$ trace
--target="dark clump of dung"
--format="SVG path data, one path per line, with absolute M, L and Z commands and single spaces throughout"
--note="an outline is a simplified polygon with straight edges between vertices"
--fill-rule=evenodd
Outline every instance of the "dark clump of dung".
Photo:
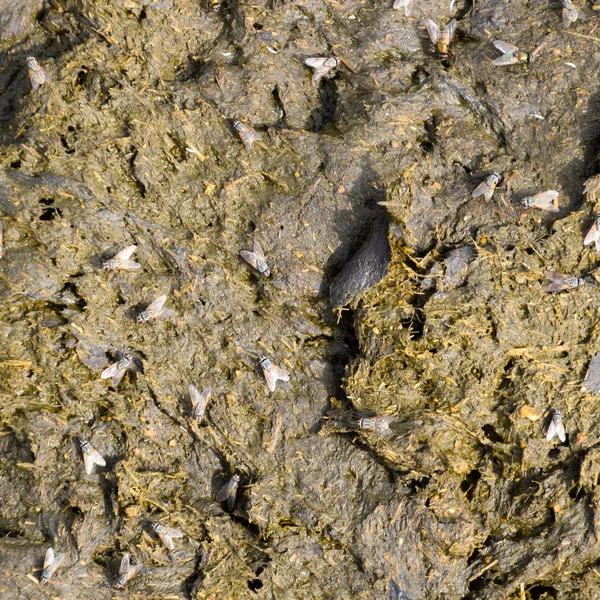
M 388 224 L 386 219 L 380 219 L 373 224 L 367 237 L 359 249 L 344 266 L 331 285 L 330 296 L 333 307 L 341 307 L 355 301 L 367 290 L 384 278 L 387 272 L 391 256 L 390 245 L 388 239 Z

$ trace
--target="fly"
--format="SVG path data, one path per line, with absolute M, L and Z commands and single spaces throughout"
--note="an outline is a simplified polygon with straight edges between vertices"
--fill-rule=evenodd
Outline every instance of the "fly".
M 393 5 L 393 9 L 399 9 L 404 8 L 405 16 L 409 17 L 412 13 L 414 5 L 414 0 L 395 0 Z
M 434 21 L 430 19 L 426 19 L 425 25 L 430 39 L 437 52 L 438 55 L 443 61 L 448 59 L 449 46 L 455 32 L 457 23 L 456 19 L 452 19 L 445 27 L 442 32 Z
M 246 125 L 239 120 L 233 120 L 233 126 L 242 142 L 247 150 L 251 150 L 254 143 L 262 140 L 262 135 L 260 134 L 250 127 Z
M 128 370 L 143 372 L 133 355 L 130 353 L 126 352 L 121 355 L 120 360 L 114 363 L 102 372 L 101 377 L 103 379 L 112 378 L 111 384 L 115 389 L 119 384 Z
M 495 40 L 493 43 L 496 48 L 503 54 L 492 61 L 495 66 L 502 66 L 513 65 L 523 63 L 530 63 L 533 61 L 534 55 L 520 50 L 512 44 L 499 40 Z
M 253 251 L 241 250 L 240 254 L 242 258 L 261 274 L 267 277 L 270 276 L 270 269 L 266 261 L 266 258 L 260 242 L 255 241 L 253 245 Z
M 173 538 L 183 538 L 183 533 L 177 529 L 166 526 L 156 522 L 151 525 L 153 530 L 158 536 L 171 553 L 173 552 L 175 547 L 174 548 Z
M 562 22 L 565 29 L 578 20 L 584 21 L 586 17 L 585 13 L 572 6 L 571 0 L 562 0 L 563 9 L 562 10 Z
M 311 80 L 316 84 L 326 75 L 331 71 L 339 66 L 340 60 L 334 56 L 328 57 L 310 57 L 305 60 L 305 65 L 306 65 L 314 70 Z
M 377 417 L 365 418 L 361 418 L 358 422 L 358 428 L 387 435 L 391 435 L 393 432 L 388 425 L 394 421 L 394 417 L 390 416 L 375 416 Z
M 164 294 L 155 299 L 147 308 L 139 313 L 136 320 L 140 323 L 145 323 L 150 320 L 153 319 L 165 318 L 173 314 L 172 310 L 164 308 L 168 295 Z
M 95 464 L 102 467 L 106 466 L 106 461 L 101 455 L 87 440 L 80 438 L 79 443 L 83 456 L 86 473 L 89 475 L 92 474 Z
M 45 558 L 43 566 L 43 571 L 40 580 L 40 584 L 46 584 L 50 582 L 55 572 L 59 567 L 65 558 L 64 554 L 55 555 L 54 551 L 52 547 L 49 547 L 45 555 Z
M 137 245 L 130 245 L 108 260 L 104 261 L 103 266 L 104 270 L 109 271 L 118 269 L 128 271 L 133 271 L 141 268 L 143 266 L 135 261 L 129 260 L 132 255 L 137 249 Z
M 472 198 L 474 199 L 478 197 L 483 196 L 486 201 L 490 201 L 494 194 L 496 188 L 502 179 L 502 175 L 499 172 L 495 171 L 487 177 L 485 181 L 481 182 L 476 189 L 472 192 Z
M 51 77 L 45 69 L 39 65 L 35 57 L 30 56 L 26 58 L 26 63 L 28 68 L 28 72 L 32 88 L 35 92 L 43 84 L 52 81 Z
M 193 411 L 193 415 L 198 424 L 203 422 L 205 415 L 206 407 L 211 395 L 212 389 L 209 385 L 201 394 L 194 385 L 190 385 L 189 388 L 190 395 Z
M 575 289 L 585 285 L 586 281 L 582 278 L 574 276 L 570 276 L 555 272 L 546 272 L 546 277 L 551 283 L 547 286 L 546 291 L 552 293 L 563 291 L 569 289 Z
M 548 428 L 546 436 L 546 440 L 551 441 L 556 435 L 560 441 L 564 443 L 566 440 L 566 435 L 564 425 L 562 421 L 562 414 L 560 410 L 554 410 L 553 414 L 552 419 Z
M 228 483 L 223 486 L 218 492 L 215 499 L 219 502 L 227 501 L 227 505 L 230 512 L 234 509 L 238 489 L 239 485 L 240 479 L 239 475 L 234 474 Z
M 586 235 L 583 242 L 584 246 L 594 243 L 596 250 L 600 252 L 600 216 L 596 216 L 594 223 Z
M 536 208 L 547 212 L 558 213 L 560 209 L 552 203 L 559 196 L 559 192 L 552 190 L 548 190 L 525 198 L 521 201 L 524 208 Z
M 265 356 L 261 356 L 259 359 L 259 363 L 263 371 L 269 391 L 274 393 L 277 383 L 278 379 L 285 382 L 289 382 L 290 377 L 288 373 L 273 363 L 270 359 Z
M 120 565 L 118 577 L 113 585 L 117 589 L 124 589 L 129 581 L 140 573 L 145 565 L 139 564 L 132 566 L 130 563 L 130 557 L 129 553 L 125 553 L 122 558 Z

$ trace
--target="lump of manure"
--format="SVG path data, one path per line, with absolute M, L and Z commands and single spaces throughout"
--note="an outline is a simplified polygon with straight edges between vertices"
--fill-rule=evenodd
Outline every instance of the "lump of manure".
M 600 353 L 597 353 L 592 359 L 588 368 L 588 372 L 582 385 L 582 390 L 593 392 L 593 393 L 600 394 Z
M 359 249 L 346 264 L 334 280 L 330 289 L 330 297 L 332 304 L 335 308 L 342 307 L 359 298 L 362 294 L 380 281 L 387 273 L 391 256 L 391 252 L 388 237 L 388 223 L 386 219 L 380 219 L 373 224 L 368 236 Z

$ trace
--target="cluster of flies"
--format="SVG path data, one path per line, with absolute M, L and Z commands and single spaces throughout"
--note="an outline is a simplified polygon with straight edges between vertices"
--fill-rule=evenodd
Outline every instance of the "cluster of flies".
M 125 589 L 129 581 L 139 574 L 144 568 L 144 564 L 131 565 L 130 555 L 127 551 L 122 557 L 117 577 L 113 585 L 115 589 Z M 56 554 L 51 546 L 46 552 L 41 576 L 39 580 L 41 584 L 51 584 L 55 573 L 65 559 L 65 554 Z M 175 528 L 154 521 L 150 527 L 171 553 L 175 553 L 175 544 L 173 540 L 183 538 L 183 532 Z M 231 478 L 216 494 L 217 501 L 226 503 L 230 511 L 234 510 L 240 479 L 239 475 L 234 474 Z M 81 439 L 81 444 L 86 462 L 86 471 L 89 463 L 92 470 L 94 464 L 105 465 L 104 458 L 87 442 Z M 87 444 L 87 450 L 83 449 Z
M 572 5 L 572 0 L 562 0 L 562 22 L 564 28 L 569 28 L 570 25 L 578 20 L 583 21 L 586 19 L 585 13 Z M 392 8 L 396 10 L 404 9 L 405 16 L 410 17 L 412 14 L 414 8 L 415 0 L 394 0 Z M 450 11 L 453 10 L 456 0 L 450 0 Z
M 140 564 L 135 565 L 131 565 L 129 552 L 123 554 L 118 574 L 114 584 L 114 589 L 125 589 L 129 581 L 143 570 L 144 565 Z M 46 552 L 43 566 L 43 570 L 40 579 L 40 583 L 45 584 L 51 583 L 55 573 L 65 559 L 65 554 L 55 554 L 54 550 L 51 546 Z M 159 533 L 158 528 L 171 531 L 171 535 L 164 535 L 172 542 L 171 537 L 182 537 L 183 534 L 171 528 L 167 528 L 157 523 L 152 526 L 162 540 L 163 536 Z M 173 534 L 173 532 L 181 535 L 178 536 Z
M 432 19 L 426 19 L 425 26 L 438 57 L 444 61 L 448 59 L 450 44 L 455 34 L 457 22 L 453 18 L 442 30 Z M 116 389 L 127 372 L 143 372 L 140 360 L 128 352 L 122 352 L 119 359 L 102 372 L 101 379 L 110 379 Z M 531 63 L 540 47 L 530 53 L 522 51 L 512 44 L 497 39 L 493 44 L 503 54 L 492 62 L 499 66 Z M 131 245 L 103 263 L 104 270 L 135 271 L 142 268 L 141 264 L 131 260 L 137 245 Z M 337 56 L 307 58 L 304 63 L 313 70 L 312 81 L 316 84 L 339 66 L 341 60 Z M 522 206 L 555 213 L 560 211 L 555 203 L 559 193 L 553 189 L 523 198 Z M 270 269 L 261 244 L 255 240 L 252 250 L 240 250 L 240 256 L 261 275 L 270 277 Z M 193 384 L 189 388 L 193 417 L 198 424 L 203 423 L 212 390 L 210 386 L 200 392 Z M 289 381 L 290 375 L 264 355 L 259 360 L 269 391 L 274 393 L 278 381 Z M 390 425 L 395 418 L 387 416 L 361 417 L 356 424 L 359 429 L 389 436 L 392 432 Z M 171 316 L 174 312 L 165 308 L 167 294 L 162 294 L 136 316 L 139 323 Z M 546 275 L 550 282 L 546 291 L 557 292 L 580 287 L 586 283 L 585 279 L 552 272 Z M 86 473 L 92 474 L 95 466 L 106 467 L 106 460 L 90 442 L 82 438 L 79 441 Z M 145 567 L 141 564 L 131 565 L 129 553 L 124 553 L 114 587 L 120 590 Z M 226 503 L 230 512 L 234 509 L 241 476 L 235 474 L 216 494 L 216 501 Z M 42 584 L 49 583 L 65 558 L 65 554 L 57 554 L 50 547 L 46 553 L 40 580 Z M 52 82 L 51 76 L 31 55 L 26 61 L 32 89 L 37 90 L 42 84 Z M 490 202 L 503 176 L 495 170 L 472 193 L 473 198 L 483 197 Z M 262 135 L 239 120 L 233 120 L 233 127 L 245 147 L 250 150 L 254 143 L 262 141 Z M 151 528 L 172 553 L 175 547 L 173 540 L 184 537 L 182 531 L 155 522 Z M 551 441 L 555 436 L 562 442 L 567 441 L 561 410 L 554 410 L 545 438 Z M 563 8 L 562 12 L 563 26 L 567 28 L 576 21 L 585 19 L 585 14 L 572 6 L 571 0 L 562 0 Z M 584 238 L 584 245 L 595 244 L 596 250 L 600 251 L 600 215 Z M 415 0 L 394 0 L 393 9 L 404 9 L 406 16 L 411 16 Z M 4 257 L 3 244 L 3 226 L 0 220 L 0 258 Z
M 101 373 L 101 379 L 110 379 L 112 387 L 117 388 L 127 373 L 143 373 L 143 366 L 140 359 L 128 351 L 118 353 L 120 358 Z M 103 263 L 103 269 L 107 271 L 135 271 L 142 268 L 141 264 L 131 259 L 138 246 L 131 244 Z M 213 390 L 209 385 L 201 392 L 193 385 L 189 385 L 189 391 L 193 418 L 198 425 L 202 424 L 206 416 L 206 410 Z M 268 357 L 260 355 L 258 361 L 264 375 L 268 390 L 274 393 L 278 381 L 288 382 L 291 376 L 282 368 L 272 362 Z M 260 274 L 267 277 L 271 274 L 261 243 L 255 240 L 252 250 L 240 250 L 240 256 Z M 86 439 L 80 438 L 79 443 L 83 458 L 86 474 L 91 475 L 96 467 L 106 467 L 106 460 L 96 448 Z M 234 510 L 241 479 L 238 474 L 233 474 L 229 481 L 219 489 L 216 495 L 217 502 L 225 502 L 230 511 Z M 152 319 L 164 318 L 173 313 L 165 308 L 166 295 L 161 295 L 136 316 L 138 322 L 145 323 Z M 143 570 L 143 564 L 131 565 L 129 553 L 125 553 L 122 558 L 118 576 L 113 586 L 118 589 L 125 589 L 127 582 Z M 65 558 L 64 554 L 55 555 L 53 548 L 49 548 L 46 554 L 40 582 L 44 584 L 50 582 L 55 572 Z M 184 533 L 176 529 L 155 522 L 151 527 L 171 553 L 175 550 L 173 539 L 182 538 Z
M 546 289 L 549 293 L 555 293 L 571 289 L 576 289 L 585 285 L 595 285 L 595 280 L 553 272 L 547 272 L 546 277 L 550 282 Z M 522 206 L 526 208 L 534 208 L 553 213 L 558 213 L 559 209 L 556 204 L 559 194 L 556 190 L 548 190 L 534 195 L 525 197 L 521 201 Z M 472 199 L 483 197 L 486 201 L 490 201 L 503 178 L 501 173 L 494 171 L 472 192 Z M 600 216 L 597 216 L 583 241 L 584 246 L 594 243 L 596 250 L 600 252 Z

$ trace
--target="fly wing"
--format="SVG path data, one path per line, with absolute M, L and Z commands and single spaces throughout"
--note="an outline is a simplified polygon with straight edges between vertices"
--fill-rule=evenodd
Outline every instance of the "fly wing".
M 456 19 L 452 19 L 446 26 L 441 34 L 441 38 L 448 44 L 450 43 L 454 35 L 456 28 L 457 23 Z
M 488 202 L 491 200 L 494 194 L 495 190 L 495 186 L 488 186 L 483 195 L 484 195 L 484 199 Z
M 100 378 L 105 379 L 113 377 L 120 371 L 120 361 L 114 363 L 107 368 L 102 372 Z
M 271 374 L 272 372 L 275 376 L 277 380 L 281 380 L 287 383 L 290 379 L 290 375 L 284 370 L 276 365 L 272 365 Z
M 130 569 L 131 569 L 130 564 L 130 557 L 129 553 L 126 552 L 123 556 L 120 565 L 119 571 L 119 575 L 122 575 L 124 573 L 129 573 Z
M 519 63 L 518 57 L 512 54 L 503 54 L 503 55 L 493 60 L 492 63 L 497 66 L 503 66 L 514 65 Z
M 142 268 L 141 264 L 131 260 L 122 260 L 118 268 L 122 270 L 128 271 L 132 271 L 137 270 Z
M 40 67 L 43 79 L 44 79 L 44 81 L 49 83 L 52 82 L 52 79 L 49 73 L 42 67 Z
M 559 209 L 553 204 L 553 200 L 559 196 L 559 192 L 552 190 L 547 191 L 543 192 L 534 195 L 535 203 L 537 207 L 548 212 L 558 213 Z
M 495 40 L 493 43 L 496 48 L 500 51 L 505 54 L 512 54 L 518 52 L 519 49 L 514 45 L 500 40 Z
M 167 299 L 167 295 L 163 294 L 155 299 L 146 309 L 146 311 L 153 314 L 156 313 L 162 309 Z
M 597 244 L 600 237 L 600 231 L 596 223 L 595 222 L 586 235 L 583 242 L 584 245 L 588 245 L 594 242 Z
M 83 456 L 85 468 L 87 474 L 90 475 L 92 474 L 95 462 L 90 454 L 84 452 Z
M 572 22 L 571 13 L 569 9 L 565 7 L 565 8 L 562 9 L 562 24 L 564 29 L 569 28 L 569 27 Z M 565 4 L 565 0 L 563 0 L 563 7 Z
M 118 387 L 124 376 L 127 370 L 126 368 L 120 368 L 116 374 L 112 377 L 111 384 L 114 388 Z
M 232 479 L 220 489 L 216 495 L 216 501 L 221 502 L 227 500 L 229 505 L 229 498 L 231 497 L 235 483 Z
M 550 423 L 547 432 L 546 436 L 546 440 L 548 441 L 552 440 L 554 436 L 558 434 L 557 428 L 557 424 L 554 418 L 553 418 Z
M 201 393 L 199 393 L 196 387 L 191 384 L 189 388 L 190 392 L 190 396 L 192 403 L 194 415 L 197 420 L 201 420 L 204 416 L 206 408 L 212 392 L 211 386 L 209 386 Z
M 166 533 L 169 537 L 174 538 L 181 538 L 183 537 L 183 533 L 179 530 L 178 529 L 166 526 L 163 526 Z
M 237 486 L 234 486 L 227 500 L 227 504 L 229 511 L 233 511 L 235 505 L 237 489 Z
M 46 553 L 43 567 L 44 570 L 48 569 L 55 561 L 55 556 L 54 551 L 52 547 L 49 547 Z
M 240 254 L 244 260 L 250 264 L 253 268 L 257 269 L 257 264 L 258 256 L 253 252 L 251 252 L 246 250 L 242 250 L 241 249 Z
M 483 195 L 485 195 L 489 187 L 486 181 L 482 181 L 472 193 L 472 198 L 474 199 Z
M 552 282 L 547 286 L 546 291 L 551 293 L 556 292 L 562 291 L 568 287 L 565 283 L 565 276 L 559 273 L 553 272 L 546 273 L 546 278 Z
M 558 437 L 560 441 L 564 443 L 566 440 L 566 434 L 563 422 L 561 420 L 556 426 L 556 434 Z
M 137 247 L 136 245 L 130 245 L 115 255 L 114 258 L 115 259 L 119 260 L 124 261 L 130 258 L 135 251 Z
M 84 458 L 89 457 L 92 463 L 102 467 L 106 466 L 106 461 L 102 456 L 96 449 L 92 447 L 89 453 L 84 455 Z
M 268 388 L 271 393 L 275 391 L 278 378 L 274 372 L 272 368 L 268 370 L 263 368 L 263 371 Z
M 559 192 L 554 190 L 549 190 L 537 194 L 536 193 L 534 197 L 542 203 L 548 203 L 552 201 L 559 196 Z
M 425 23 L 426 28 L 431 41 L 435 45 L 440 40 L 441 34 L 440 30 L 436 23 L 432 19 L 427 19 Z
M 166 547 L 172 552 L 173 551 L 175 547 L 171 537 L 167 532 L 161 533 L 159 531 L 158 535 L 161 540 Z
M 130 566 L 129 568 L 127 578 L 128 581 L 135 577 L 143 570 L 144 566 L 143 564 L 136 564 L 138 565 Z
M 263 261 L 266 262 L 266 259 L 262 246 L 259 241 L 255 241 L 253 245 L 253 251 L 256 256 Z
M 313 57 L 305 59 L 305 63 L 306 65 L 314 69 L 323 69 L 325 62 L 329 59 L 322 57 Z
M 29 77 L 32 88 L 35 91 L 39 89 L 40 85 L 39 79 L 38 78 L 36 72 L 29 68 L 28 73 Z

